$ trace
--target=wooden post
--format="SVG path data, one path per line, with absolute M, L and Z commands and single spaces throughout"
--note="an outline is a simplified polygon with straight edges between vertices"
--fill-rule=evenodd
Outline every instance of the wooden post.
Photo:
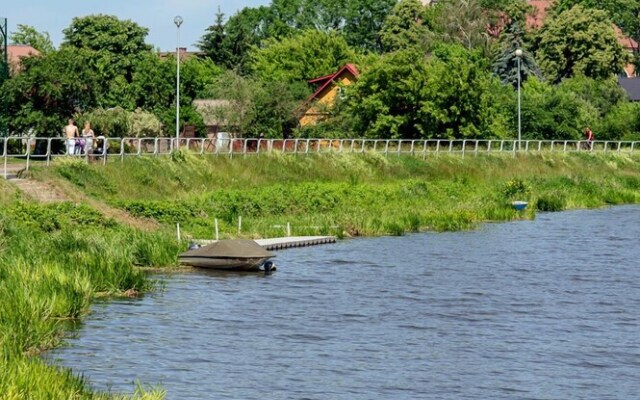
M 242 218 L 243 217 L 239 216 L 238 223 L 238 234 L 242 233 L 241 232 L 242 226 Z
M 218 220 L 216 217 L 215 222 L 215 237 L 216 241 L 219 240 L 219 231 Z
M 291 235 L 291 226 L 289 222 L 287 224 L 287 236 L 290 237 Z
M 177 239 L 179 243 L 181 240 L 180 224 L 178 222 L 177 225 Z

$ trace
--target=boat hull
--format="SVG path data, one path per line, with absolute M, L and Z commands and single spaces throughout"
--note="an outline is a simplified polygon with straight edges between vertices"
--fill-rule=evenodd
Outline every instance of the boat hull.
M 267 258 L 226 258 L 204 257 L 180 256 L 179 261 L 181 264 L 188 265 L 199 268 L 220 270 L 237 271 L 259 271 L 261 266 L 269 259 Z

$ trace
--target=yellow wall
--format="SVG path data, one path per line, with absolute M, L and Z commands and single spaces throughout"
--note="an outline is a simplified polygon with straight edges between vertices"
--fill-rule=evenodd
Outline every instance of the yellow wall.
M 350 85 L 354 83 L 356 79 L 351 73 L 345 73 L 334 81 L 329 87 L 319 94 L 317 98 L 313 100 L 309 107 L 302 116 L 299 121 L 300 126 L 303 127 L 316 124 L 324 119 L 328 114 L 327 110 L 332 107 L 335 103 L 341 87 Z

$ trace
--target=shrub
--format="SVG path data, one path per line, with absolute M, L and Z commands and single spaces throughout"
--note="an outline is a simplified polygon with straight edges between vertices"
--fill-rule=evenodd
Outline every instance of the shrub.
M 563 211 L 566 207 L 566 201 L 565 197 L 557 193 L 553 193 L 540 196 L 536 202 L 536 209 L 540 211 L 552 212 L 556 212 Z

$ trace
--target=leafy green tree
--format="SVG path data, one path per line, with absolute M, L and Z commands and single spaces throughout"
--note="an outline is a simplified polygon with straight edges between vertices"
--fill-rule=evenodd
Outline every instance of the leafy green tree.
M 241 136 L 257 136 L 262 134 L 266 137 L 280 137 L 290 134 L 297 124 L 296 110 L 303 99 L 310 94 L 306 84 L 298 82 L 290 83 L 283 81 L 262 81 L 253 77 L 244 77 L 233 71 L 227 71 L 217 77 L 215 83 L 210 86 L 209 97 L 226 100 L 227 104 L 203 110 L 205 114 L 218 120 L 226 121 L 228 128 Z
M 524 84 L 522 99 L 522 130 L 524 138 L 552 140 L 578 140 L 582 138 L 582 133 L 585 126 L 593 125 L 597 117 L 597 110 L 588 102 L 582 99 L 574 93 L 562 87 L 557 87 L 532 77 Z
M 386 54 L 364 72 L 354 87 L 347 87 L 348 104 L 345 111 L 350 115 L 352 129 L 358 136 L 389 138 L 452 138 L 507 137 L 514 131 L 509 129 L 510 113 L 504 110 L 512 104 L 512 90 L 501 85 L 488 69 L 487 61 L 476 51 L 471 52 L 458 45 L 442 45 L 437 47 L 429 58 L 414 50 L 405 50 Z
M 624 101 L 618 103 L 609 110 L 605 117 L 594 122 L 592 126 L 597 140 L 619 140 L 640 141 L 640 103 L 636 102 L 628 102 Z
M 424 89 L 424 99 L 421 105 L 421 113 L 427 127 L 428 137 L 473 138 L 509 137 L 514 130 L 510 128 L 507 108 L 513 98 L 513 91 L 509 88 L 501 85 L 489 70 L 488 60 L 483 57 L 481 49 L 470 51 L 459 45 L 441 45 L 435 49 L 427 69 L 428 82 Z
M 606 12 L 592 9 L 586 9 L 578 5 L 570 9 L 551 17 L 540 30 L 538 48 L 536 55 L 541 69 L 545 75 L 554 82 L 577 75 L 583 75 L 594 78 L 606 78 L 621 72 L 627 60 L 627 56 L 617 41 L 617 37 L 612 24 Z
M 227 68 L 245 72 L 249 53 L 254 48 L 261 48 L 267 39 L 278 40 L 298 34 L 300 31 L 315 30 L 326 33 L 335 32 L 343 35 L 350 46 L 368 51 L 381 51 L 382 47 L 379 32 L 387 15 L 396 2 L 395 0 L 274 0 L 270 5 L 253 8 L 244 8 L 224 22 L 224 16 L 218 11 L 214 24 L 208 27 L 198 45 L 211 59 Z
M 574 94 L 579 98 L 591 104 L 597 111 L 597 117 L 601 118 L 608 114 L 610 111 L 620 103 L 626 101 L 626 93 L 620 86 L 616 78 L 614 77 L 602 80 L 594 79 L 582 76 L 576 76 L 571 78 L 563 80 L 559 86 L 560 89 Z
M 325 33 L 312 30 L 308 30 L 297 35 L 277 41 L 273 39 L 267 41 L 263 48 L 255 49 L 251 54 L 251 70 L 261 79 L 267 81 L 277 81 L 291 82 L 311 79 L 335 72 L 346 63 L 355 61 L 356 55 L 354 51 L 350 49 L 343 37 L 336 33 Z
M 23 71 L 4 83 L 2 87 L 2 100 L 6 105 L 11 116 L 9 127 L 12 132 L 22 133 L 33 129 L 39 136 L 58 136 L 66 123 L 66 119 L 77 113 L 93 108 L 96 104 L 102 90 L 100 80 L 93 66 L 85 61 L 91 51 L 82 49 L 67 49 L 51 52 L 45 57 L 30 57 L 23 60 Z
M 129 20 L 119 20 L 116 16 L 102 15 L 90 15 L 90 16 L 74 18 L 70 26 L 63 30 L 64 40 L 61 47 L 90 50 L 94 52 L 88 58 L 99 70 L 106 85 L 118 75 L 123 76 L 128 83 L 132 80 L 134 65 L 138 59 L 142 58 L 145 52 L 151 51 L 151 46 L 144 43 L 149 30 Z
M 55 48 L 48 32 L 39 32 L 33 27 L 28 25 L 18 24 L 17 31 L 11 33 L 9 39 L 12 43 L 22 45 L 27 45 L 31 46 L 43 54 L 53 51 Z
M 427 81 L 427 64 L 424 55 L 410 49 L 386 54 L 381 57 L 362 74 L 356 84 L 346 88 L 348 103 L 346 110 L 350 117 L 352 129 L 357 136 L 376 138 L 406 138 L 427 137 L 429 128 L 420 114 L 420 105 L 424 101 L 423 94 Z
M 554 13 L 559 13 L 567 11 L 576 5 L 580 5 L 586 8 L 601 10 L 607 12 L 612 21 L 628 36 L 634 40 L 636 44 L 633 49 L 636 68 L 640 67 L 640 49 L 636 43 L 640 43 L 640 0 L 560 0 L 553 4 L 552 9 Z
M 158 111 L 175 105 L 176 95 L 176 70 L 175 57 L 167 59 L 162 59 L 156 54 L 150 52 L 145 54 L 136 62 L 130 88 L 136 100 L 135 107 L 150 110 Z
M 353 48 L 360 49 L 366 51 L 381 52 L 383 48 L 380 33 L 386 18 L 396 4 L 397 0 L 350 0 L 343 3 L 342 7 L 345 12 L 344 21 L 342 32 L 348 44 Z
M 396 4 L 391 12 L 387 17 L 380 32 L 381 39 L 384 51 L 392 51 L 425 45 L 426 39 L 430 32 L 427 26 L 424 25 L 426 7 L 418 0 L 402 0 Z

